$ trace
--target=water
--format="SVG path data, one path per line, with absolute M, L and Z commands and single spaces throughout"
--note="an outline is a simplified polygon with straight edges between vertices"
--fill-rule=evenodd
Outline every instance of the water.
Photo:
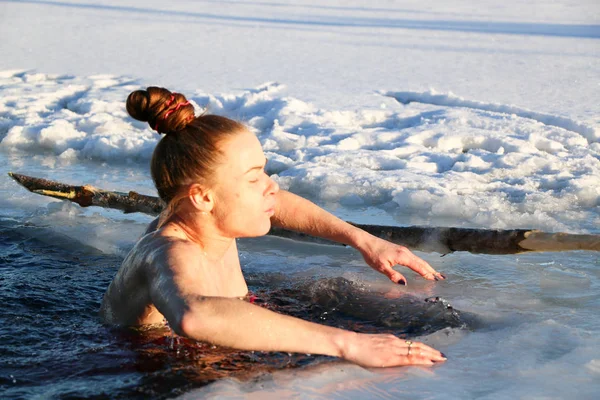
M 391 332 L 406 337 L 417 337 L 446 353 L 449 359 L 445 364 L 431 369 L 401 368 L 368 371 L 325 357 L 231 351 L 172 337 L 168 330 L 142 331 L 115 330 L 101 324 L 97 314 L 102 296 L 122 258 L 122 254 L 106 254 L 91 246 L 82 246 L 48 226 L 35 225 L 36 215 L 24 219 L 0 218 L 0 291 L 2 348 L 0 382 L 4 398 L 171 398 L 201 398 L 208 395 L 272 394 L 294 393 L 310 397 L 369 398 L 528 398 L 535 397 L 562 398 L 575 390 L 578 398 L 594 398 L 600 389 L 599 297 L 600 272 L 597 255 L 583 252 L 505 256 L 454 254 L 441 258 L 437 255 L 422 255 L 450 278 L 444 283 L 425 282 L 409 274 L 409 289 L 389 284 L 362 266 L 358 254 L 350 249 L 295 243 L 273 237 L 240 241 L 241 258 L 250 288 L 265 306 L 303 318 L 366 332 Z M 425 303 L 426 298 L 441 296 L 452 304 L 450 311 L 444 304 Z M 80 222 L 78 229 L 95 227 Z M 139 230 L 144 224 L 131 222 Z M 417 321 L 409 317 L 421 314 Z

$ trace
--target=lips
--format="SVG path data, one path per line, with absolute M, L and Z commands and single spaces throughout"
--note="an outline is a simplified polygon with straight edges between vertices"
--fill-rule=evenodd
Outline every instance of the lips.
M 269 199 L 272 200 L 267 202 L 272 204 L 267 209 L 265 209 L 265 213 L 267 213 L 271 215 L 273 215 L 275 212 L 276 201 L 273 200 L 275 199 Z
M 275 211 L 275 205 L 274 205 L 270 207 L 265 210 L 266 213 L 273 215 Z

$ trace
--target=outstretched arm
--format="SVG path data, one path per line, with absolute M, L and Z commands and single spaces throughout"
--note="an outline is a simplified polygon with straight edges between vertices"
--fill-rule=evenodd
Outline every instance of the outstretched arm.
M 376 237 L 338 218 L 309 201 L 301 197 L 281 189 L 277 194 L 277 202 L 274 214 L 270 220 L 274 226 L 296 231 L 336 241 L 353 247 L 360 251 L 368 265 L 387 276 L 393 282 L 406 284 L 406 280 L 403 275 L 393 269 L 396 264 L 403 265 L 418 273 L 426 279 L 431 280 L 446 279 L 443 275 L 434 270 L 428 263 L 416 256 L 407 248 Z
M 404 365 L 430 365 L 446 360 L 441 353 L 425 344 L 403 340 L 391 335 L 379 335 L 361 334 L 318 324 L 279 314 L 235 298 L 207 297 L 189 291 L 190 285 L 184 283 L 194 279 L 189 268 L 182 268 L 183 258 L 178 257 L 175 247 L 169 256 L 153 269 L 154 273 L 149 276 L 150 296 L 153 303 L 167 320 L 176 333 L 195 339 L 215 344 L 244 350 L 279 351 L 329 355 L 343 358 L 366 367 L 382 367 Z

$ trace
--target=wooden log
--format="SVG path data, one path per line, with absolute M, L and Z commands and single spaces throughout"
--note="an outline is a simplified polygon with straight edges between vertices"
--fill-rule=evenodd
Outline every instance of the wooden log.
M 148 196 L 131 191 L 127 193 L 101 190 L 88 185 L 82 186 L 69 185 L 50 180 L 23 175 L 10 172 L 7 174 L 31 192 L 77 203 L 82 207 L 96 206 L 107 208 L 117 209 L 127 213 L 139 212 L 150 215 L 155 216 L 159 215 L 164 206 L 158 197 Z
M 534 251 L 562 251 L 577 250 L 600 251 L 600 235 L 582 235 L 563 233 L 550 233 L 526 229 L 498 230 L 449 227 L 427 227 L 411 226 L 405 227 L 358 224 L 350 223 L 376 236 L 407 247 L 416 250 L 446 254 L 457 251 L 485 254 L 513 254 Z M 159 198 L 140 194 L 132 191 L 126 193 L 102 190 L 88 185 L 76 186 L 39 178 L 9 172 L 9 176 L 30 191 L 39 194 L 74 202 L 83 207 L 96 206 L 121 210 L 126 213 L 139 212 L 155 216 L 159 215 L 165 205 Z M 301 241 L 332 245 L 339 243 L 284 229 L 273 227 L 268 234 Z

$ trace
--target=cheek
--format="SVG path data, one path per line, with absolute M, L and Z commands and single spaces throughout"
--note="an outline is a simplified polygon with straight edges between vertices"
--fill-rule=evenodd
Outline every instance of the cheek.
M 216 214 L 218 222 L 222 230 L 237 237 L 252 236 L 258 236 L 266 234 L 270 228 L 270 215 L 265 212 L 265 201 L 261 185 L 257 185 L 243 188 L 235 192 L 224 193 L 220 199 Z
M 242 198 L 239 199 L 242 205 L 242 215 L 239 216 L 239 221 L 242 223 L 245 233 L 251 236 L 258 236 L 266 234 L 270 228 L 270 215 L 265 212 L 266 202 L 265 204 L 264 190 L 264 186 L 260 184 L 255 184 L 242 193 L 241 192 Z

